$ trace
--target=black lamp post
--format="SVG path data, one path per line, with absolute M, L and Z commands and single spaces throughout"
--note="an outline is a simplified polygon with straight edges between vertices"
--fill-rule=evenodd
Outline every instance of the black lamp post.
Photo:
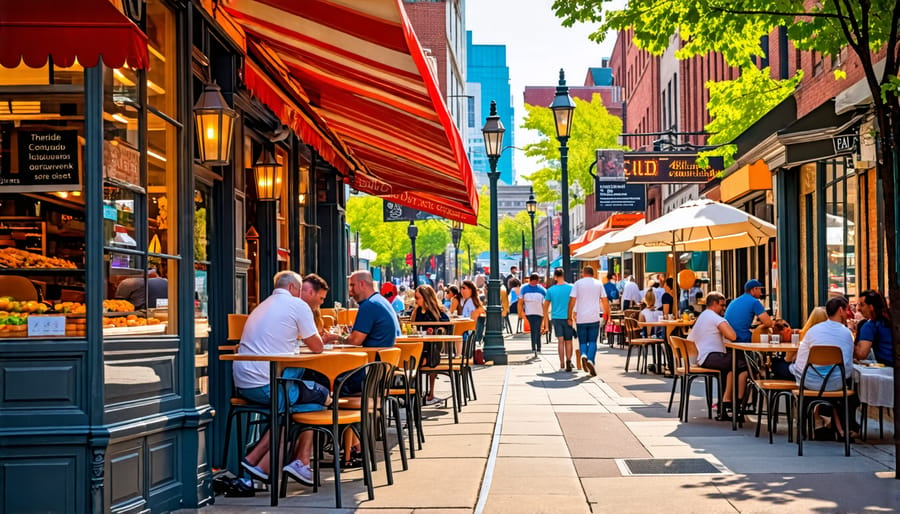
M 571 133 L 571 125 L 575 104 L 569 94 L 565 79 L 564 70 L 560 68 L 559 81 L 553 102 L 550 107 L 553 112 L 558 140 L 560 144 L 561 188 L 561 248 L 562 266 L 565 271 L 567 279 L 574 281 L 576 275 L 570 268 L 570 260 L 569 240 L 570 236 L 569 221 L 569 193 L 567 159 L 568 150 L 567 143 Z
M 411 220 L 408 229 L 408 235 L 411 241 L 412 269 L 413 278 L 412 281 L 412 287 L 416 289 L 418 280 L 417 269 L 416 240 L 418 233 L 418 227 L 415 225 L 414 220 Z
M 531 228 L 531 241 L 532 273 L 537 269 L 537 262 L 535 248 L 535 218 L 537 203 L 534 195 L 533 188 L 531 188 L 529 198 L 526 204 L 526 209 L 530 218 Z
M 490 170 L 489 174 L 490 188 L 490 272 L 488 284 L 487 315 L 485 337 L 484 356 L 486 360 L 491 360 L 496 364 L 507 364 L 507 357 L 502 333 L 500 295 L 499 257 L 498 216 L 498 180 L 500 175 L 497 171 L 497 163 L 502 151 L 502 143 L 505 130 L 497 113 L 496 102 L 491 100 L 490 113 L 482 129 Z
M 452 221 L 451 236 L 455 252 L 454 255 L 454 280 L 459 280 L 459 244 L 463 228 L 463 223 L 458 221 Z

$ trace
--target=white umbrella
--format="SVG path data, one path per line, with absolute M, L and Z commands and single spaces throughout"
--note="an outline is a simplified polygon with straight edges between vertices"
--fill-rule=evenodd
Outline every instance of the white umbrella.
M 588 260 L 587 257 L 591 257 L 596 258 L 600 256 L 627 251 L 635 245 L 634 240 L 635 234 L 646 225 L 646 221 L 642 219 L 637 222 L 624 229 L 613 234 L 601 244 L 593 248 L 590 255 L 584 254 L 578 259 L 583 260 Z
M 605 244 L 613 237 L 622 232 L 620 229 L 615 231 L 609 232 L 580 248 L 572 255 L 573 259 L 583 261 L 596 260 L 607 253 L 602 251 Z

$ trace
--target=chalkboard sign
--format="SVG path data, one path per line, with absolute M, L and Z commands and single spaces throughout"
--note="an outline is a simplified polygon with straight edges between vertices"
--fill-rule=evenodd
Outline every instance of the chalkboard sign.
M 12 192 L 31 191 L 68 191 L 80 189 L 79 143 L 77 130 L 18 130 L 17 135 L 17 154 L 13 157 L 18 167 L 0 172 L 0 188 Z
M 426 212 L 417 210 L 394 202 L 384 201 L 383 204 L 383 222 L 406 221 L 432 219 L 438 219 L 440 217 Z
M 628 184 L 623 182 L 613 181 L 604 181 L 597 179 L 595 182 L 595 209 L 601 212 L 605 211 L 628 212 L 643 212 L 646 208 L 646 196 L 644 184 Z

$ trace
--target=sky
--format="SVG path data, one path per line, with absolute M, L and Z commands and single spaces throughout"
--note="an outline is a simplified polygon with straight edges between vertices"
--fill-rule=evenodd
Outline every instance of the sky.
M 610 35 L 602 45 L 588 39 L 588 35 L 596 29 L 593 25 L 579 24 L 569 28 L 563 27 L 560 19 L 555 17 L 551 8 L 553 0 L 466 0 L 466 30 L 473 31 L 473 44 L 504 44 L 507 48 L 507 63 L 510 70 L 510 80 L 516 119 L 516 146 L 520 147 L 538 140 L 537 132 L 520 129 L 525 115 L 523 96 L 525 86 L 556 86 L 559 69 L 564 68 L 568 85 L 583 85 L 588 68 L 599 66 L 601 58 L 610 56 L 615 42 L 615 35 Z M 523 152 L 515 150 L 514 162 L 517 177 L 528 174 L 541 167 L 537 160 L 526 158 Z M 625 4 L 623 0 L 614 2 L 620 6 Z

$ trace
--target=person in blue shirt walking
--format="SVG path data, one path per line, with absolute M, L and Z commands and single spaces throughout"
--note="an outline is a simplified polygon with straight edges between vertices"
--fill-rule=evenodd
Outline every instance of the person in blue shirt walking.
M 757 318 L 762 326 L 770 328 L 775 324 L 759 300 L 762 296 L 763 283 L 755 279 L 746 281 L 744 294 L 730 302 L 725 312 L 724 317 L 736 333 L 736 342 L 751 342 L 751 329 L 754 318 Z
M 535 358 L 541 350 L 541 341 L 543 321 L 543 303 L 547 293 L 546 289 L 539 284 L 540 276 L 536 273 L 532 273 L 529 277 L 529 283 L 520 287 L 519 300 L 519 310 L 525 314 L 530 326 L 531 345 Z
M 555 268 L 554 273 L 555 284 L 548 289 L 544 304 L 544 325 L 543 330 L 547 330 L 551 323 L 554 334 L 558 337 L 558 352 L 560 363 L 560 370 L 571 372 L 573 368 L 572 360 L 574 329 L 569 323 L 568 314 L 568 306 L 572 285 L 565 281 L 563 268 Z

